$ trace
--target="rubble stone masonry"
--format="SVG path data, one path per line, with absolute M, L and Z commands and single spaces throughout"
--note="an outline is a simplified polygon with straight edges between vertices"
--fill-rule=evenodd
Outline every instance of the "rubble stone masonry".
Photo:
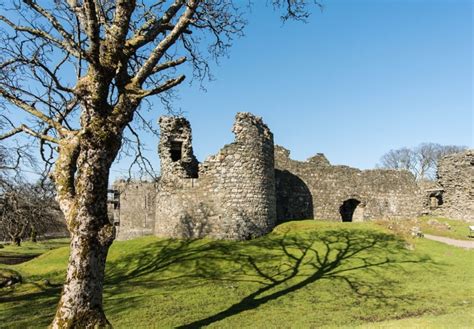
M 442 198 L 439 207 L 438 213 L 448 218 L 461 219 L 474 222 L 474 150 L 470 149 L 463 152 L 449 155 L 441 159 L 438 165 L 438 182 L 442 189 Z
M 407 171 L 388 170 L 384 169 L 364 170 L 331 164 L 324 155 L 319 153 L 305 161 L 291 160 L 289 151 L 282 147 L 274 145 L 272 133 L 262 119 L 249 113 L 237 113 L 233 129 L 236 141 L 223 147 L 218 153 L 199 163 L 194 155 L 192 145 L 192 133 L 190 123 L 183 117 L 161 117 L 159 121 L 161 135 L 158 150 L 161 161 L 161 178 L 155 182 L 116 182 L 115 187 L 119 200 L 114 203 L 113 213 L 118 226 L 118 239 L 123 240 L 145 235 L 178 238 L 198 238 L 206 236 L 221 239 L 245 240 L 269 233 L 278 222 L 300 219 L 323 219 L 337 221 L 354 222 L 385 218 L 396 220 L 413 218 L 423 213 L 442 214 L 448 217 L 474 220 L 474 150 L 469 150 L 463 153 L 447 156 L 439 164 L 439 182 L 426 188 L 420 188 L 412 174 Z
M 167 143 L 161 142 L 159 151 L 162 162 L 161 170 L 162 174 L 158 187 L 154 235 L 158 236 L 194 238 L 208 236 L 216 238 L 241 240 L 260 236 L 270 231 L 276 223 L 273 145 L 273 135 L 261 119 L 249 113 L 238 113 L 233 128 L 235 142 L 227 145 L 215 155 L 198 165 L 197 170 L 190 170 L 194 157 L 190 151 L 191 132 L 188 122 L 184 119 L 167 117 L 160 120 L 161 131 L 170 131 L 167 127 L 175 127 L 171 131 L 181 131 L 181 140 L 185 141 L 182 149 L 183 157 L 175 156 L 173 160 L 169 155 L 172 151 Z
M 297 161 L 290 159 L 288 150 L 276 145 L 275 156 L 278 220 L 283 221 L 289 219 L 310 218 L 327 219 L 337 221 L 360 221 L 385 218 L 390 219 L 402 219 L 412 218 L 420 214 L 422 205 L 420 197 L 420 192 L 413 175 L 407 171 L 401 171 L 381 169 L 369 170 L 361 170 L 345 166 L 333 166 L 321 153 L 305 161 Z

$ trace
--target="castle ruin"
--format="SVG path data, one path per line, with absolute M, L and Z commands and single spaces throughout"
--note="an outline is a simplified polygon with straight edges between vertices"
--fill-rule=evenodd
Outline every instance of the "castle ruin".
M 349 222 L 355 222 L 381 218 L 394 219 L 412 218 L 418 215 L 422 209 L 419 200 L 419 190 L 413 175 L 407 171 L 400 171 L 383 169 L 367 170 L 361 170 L 345 166 L 332 166 L 323 154 L 319 154 L 304 161 L 294 161 L 289 156 L 289 151 L 279 146 L 275 146 L 275 174 L 277 182 L 277 204 L 279 220 L 315 218 Z
M 422 214 L 427 204 L 434 203 L 432 210 L 456 218 L 473 217 L 473 177 L 474 155 L 472 150 L 446 159 L 440 165 L 440 185 L 428 193 L 419 188 L 411 172 L 384 169 L 361 170 L 345 166 L 333 166 L 322 154 L 318 154 L 305 161 L 292 160 L 289 156 L 290 152 L 282 147 L 274 145 L 272 133 L 260 118 L 248 113 L 237 113 L 233 129 L 236 141 L 223 147 L 218 153 L 199 163 L 193 153 L 191 125 L 184 117 L 161 117 L 159 121 L 161 136 L 158 148 L 161 162 L 161 177 L 155 182 L 117 182 L 114 187 L 118 191 L 116 195 L 115 216 L 119 240 L 148 235 L 177 238 L 198 238 L 206 236 L 221 239 L 243 240 L 267 234 L 277 223 L 298 219 L 321 219 L 350 222 L 378 219 L 408 219 Z M 444 197 L 443 206 L 439 205 L 440 194 Z M 439 195 L 435 203 L 432 195 Z M 454 204 L 469 205 L 461 207 Z
M 449 218 L 460 219 L 468 221 L 474 221 L 474 150 L 470 149 L 463 152 L 448 155 L 442 158 L 439 163 L 437 172 L 438 178 L 434 188 L 428 190 L 429 201 L 428 202 L 430 210 L 432 214 Z
M 233 128 L 236 140 L 202 163 L 198 163 L 193 153 L 190 123 L 185 118 L 163 117 L 159 120 L 161 135 L 159 147 L 161 163 L 161 177 L 157 183 L 125 184 L 118 186 L 120 192 L 120 225 L 118 231 L 118 239 L 126 239 L 143 235 L 152 234 L 163 237 L 192 238 L 207 236 L 215 238 L 241 240 L 260 236 L 269 232 L 276 224 L 276 210 L 273 135 L 261 119 L 248 113 L 238 113 Z M 151 200 L 148 204 L 139 200 Z M 145 218 L 154 218 L 152 223 Z M 148 217 L 144 214 L 154 213 Z

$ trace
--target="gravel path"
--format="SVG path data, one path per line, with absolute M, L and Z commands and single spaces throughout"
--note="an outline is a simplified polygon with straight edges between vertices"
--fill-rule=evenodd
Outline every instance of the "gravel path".
M 428 239 L 444 243 L 458 247 L 460 247 L 470 249 L 474 249 L 474 241 L 471 241 L 459 240 L 443 237 L 426 234 L 424 234 L 424 237 Z

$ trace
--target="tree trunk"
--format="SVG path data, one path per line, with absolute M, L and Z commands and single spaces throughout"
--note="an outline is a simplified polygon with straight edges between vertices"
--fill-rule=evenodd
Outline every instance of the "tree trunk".
M 37 241 L 37 233 L 35 228 L 33 227 L 32 226 L 31 231 L 30 238 L 31 242 L 36 243 Z
M 12 231 L 14 232 L 9 233 L 12 243 L 17 246 L 21 246 L 21 242 L 23 237 L 25 234 L 26 227 L 28 226 L 28 221 L 27 223 L 22 225 L 21 229 L 15 228 Z
M 15 244 L 13 245 L 20 246 L 21 246 L 21 237 L 17 235 L 15 235 L 12 240 L 12 242 Z
M 58 199 L 62 210 L 65 215 L 69 230 L 71 234 L 70 253 L 66 278 L 56 314 L 51 326 L 53 328 L 88 328 L 111 327 L 104 313 L 102 305 L 102 299 L 105 265 L 108 250 L 115 236 L 115 229 L 108 219 L 107 210 L 107 193 L 109 169 L 118 149 L 119 145 L 110 148 L 104 147 L 97 147 L 81 143 L 76 159 L 78 171 L 74 176 L 76 165 L 71 165 L 75 157 L 67 154 L 62 159 L 61 154 L 56 163 L 55 179 L 58 185 Z M 68 185 L 67 181 L 75 183 L 72 191 Z M 72 192 L 75 197 L 69 197 Z
M 56 315 L 52 324 L 52 328 L 86 328 L 111 327 L 104 313 L 102 305 L 102 299 L 105 263 L 110 243 L 104 243 L 100 234 L 91 230 L 82 231 L 73 233 L 71 240 L 69 261 L 66 278 Z M 113 228 L 110 226 L 104 230 Z M 110 231 L 104 234 L 111 234 Z

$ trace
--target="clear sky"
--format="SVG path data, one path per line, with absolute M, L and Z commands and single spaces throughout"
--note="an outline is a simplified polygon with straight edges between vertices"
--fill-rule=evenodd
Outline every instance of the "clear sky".
M 274 134 L 276 143 L 290 149 L 292 158 L 302 160 L 322 151 L 333 164 L 344 164 L 364 169 L 374 167 L 384 153 L 395 148 L 415 146 L 422 142 L 473 146 L 473 108 L 472 104 L 473 30 L 472 20 L 473 8 L 471 0 L 325 0 L 324 12 L 315 9 L 307 24 L 290 22 L 283 25 L 277 13 L 264 5 L 265 0 L 254 0 L 254 6 L 243 38 L 236 40 L 228 58 L 222 59 L 219 66 L 213 65 L 215 81 L 206 83 L 207 92 L 200 91 L 198 84 L 179 86 L 180 97 L 174 105 L 182 109 L 192 125 L 194 151 L 200 161 L 215 153 L 225 144 L 234 141 L 231 129 L 236 111 L 247 111 L 263 117 Z M 147 138 L 149 154 L 156 168 L 160 168 L 156 151 L 157 139 Z M 126 159 L 113 166 L 112 177 L 121 176 L 128 163 Z M 146 115 L 155 119 L 165 113 L 157 103 L 156 110 Z

